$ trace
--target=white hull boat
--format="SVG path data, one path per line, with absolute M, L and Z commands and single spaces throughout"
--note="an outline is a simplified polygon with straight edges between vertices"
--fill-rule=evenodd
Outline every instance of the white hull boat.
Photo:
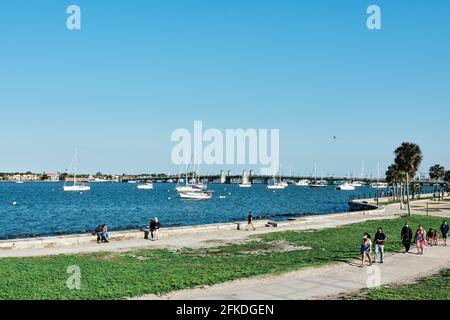
M 249 188 L 253 185 L 250 183 L 243 183 L 238 185 L 240 186 L 238 187 L 243 188 Z
M 200 185 L 191 184 L 187 184 L 189 185 L 181 186 L 176 187 L 176 191 L 183 193 L 188 192 L 203 192 L 204 190 L 204 186 Z
M 139 185 L 138 184 L 137 189 L 146 190 L 152 190 L 154 187 L 153 183 L 147 183 L 143 184 Z
M 281 183 L 274 183 L 276 184 L 269 185 L 266 187 L 270 190 L 281 190 L 286 188 L 287 186 L 285 184 Z
M 320 181 L 316 181 L 309 184 L 309 187 L 316 188 L 323 188 L 328 186 L 327 182 L 324 180 L 318 180 Z
M 78 192 L 89 191 L 91 189 L 90 186 L 89 186 L 82 184 L 75 184 L 77 185 L 68 186 L 64 186 L 64 191 L 69 192 Z
M 81 183 L 77 182 L 76 172 L 77 156 L 77 150 L 75 150 L 75 154 L 71 164 L 71 168 L 73 164 L 73 185 L 68 185 L 64 184 L 63 189 L 66 192 L 81 192 L 88 191 L 92 188 L 91 187 L 83 183 Z
M 371 186 L 372 188 L 377 189 L 384 189 L 388 188 L 388 184 L 387 183 L 383 183 L 377 182 L 376 183 L 372 183 Z
M 212 198 L 212 192 L 210 191 L 207 192 L 203 191 L 201 192 L 179 192 L 179 196 L 183 199 L 190 200 L 207 200 Z
M 296 186 L 305 187 L 309 186 L 310 182 L 310 180 L 301 180 L 297 182 L 294 185 Z
M 356 189 L 352 184 L 348 183 L 344 183 L 336 187 L 336 190 L 347 191 L 352 191 Z
M 365 184 L 361 181 L 354 181 L 350 184 L 354 187 L 361 187 Z

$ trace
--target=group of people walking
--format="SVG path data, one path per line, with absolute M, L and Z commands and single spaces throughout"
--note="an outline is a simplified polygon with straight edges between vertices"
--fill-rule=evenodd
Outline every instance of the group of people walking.
M 423 254 L 427 244 L 431 246 L 439 244 L 439 234 L 438 230 L 433 230 L 431 227 L 428 232 L 426 232 L 424 226 L 420 225 L 414 236 L 412 230 L 407 222 L 403 227 L 401 233 L 401 237 L 402 243 L 405 249 L 404 253 L 408 255 L 410 248 L 412 242 L 416 244 L 418 254 Z M 447 240 L 449 232 L 449 224 L 445 219 L 440 226 L 440 234 L 443 240 L 443 245 L 447 246 Z
M 371 237 L 369 233 L 365 233 L 364 232 L 360 250 L 361 256 L 361 267 L 365 266 L 366 257 L 369 263 L 369 266 L 372 265 L 372 262 L 384 263 L 384 250 L 385 242 L 387 238 L 382 228 L 379 227 L 376 233 L 374 238 L 375 248 L 375 258 L 373 261 L 371 256 L 372 248 L 372 242 Z
M 405 249 L 403 253 L 408 254 L 412 243 L 416 243 L 417 254 L 423 255 L 428 243 L 430 246 L 439 244 L 439 232 L 430 228 L 428 232 L 426 232 L 424 226 L 420 225 L 413 237 L 413 232 L 408 223 L 405 223 L 401 231 L 401 240 Z M 369 262 L 369 267 L 373 262 L 378 263 L 384 263 L 384 254 L 385 242 L 387 241 L 387 237 L 382 228 L 379 227 L 374 237 L 375 253 L 375 258 L 372 260 L 372 246 L 373 244 L 369 233 L 364 233 L 362 239 L 360 251 L 361 255 L 361 262 L 360 266 L 364 268 L 366 260 Z M 440 227 L 440 234 L 443 240 L 443 245 L 447 246 L 447 240 L 449 232 L 449 224 L 444 220 Z

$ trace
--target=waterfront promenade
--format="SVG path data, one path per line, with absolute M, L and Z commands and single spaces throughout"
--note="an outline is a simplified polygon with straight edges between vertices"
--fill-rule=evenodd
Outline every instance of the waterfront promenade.
M 357 268 L 358 261 L 352 261 L 344 263 L 338 261 L 330 265 L 304 269 L 279 275 L 261 276 L 223 283 L 211 286 L 201 287 L 174 292 L 163 296 L 147 295 L 136 298 L 141 299 L 307 299 L 322 298 L 342 293 L 348 293 L 365 287 L 372 273 L 371 268 Z M 263 226 L 260 221 L 256 232 L 225 228 L 221 230 L 198 232 L 183 232 L 178 234 L 174 233 L 170 236 L 164 234 L 168 229 L 162 231 L 162 239 L 154 242 L 142 239 L 119 240 L 113 241 L 109 244 L 84 243 L 76 246 L 61 246 L 41 248 L 15 249 L 0 249 L 0 257 L 14 257 L 43 256 L 63 254 L 76 254 L 100 252 L 121 252 L 141 248 L 165 248 L 171 250 L 182 248 L 196 248 L 215 247 L 232 243 L 242 243 L 248 240 L 249 236 L 287 230 L 305 230 L 331 228 L 371 220 L 394 219 L 405 214 L 405 210 L 400 210 L 399 205 L 393 204 L 379 210 L 305 217 L 295 221 L 280 223 L 276 228 Z M 396 252 L 387 255 L 385 264 L 381 265 L 376 264 L 374 268 L 379 268 L 381 284 L 406 283 L 413 281 L 417 278 L 437 273 L 439 270 L 450 266 L 450 246 L 429 248 L 424 256 L 418 256 L 414 254 L 406 255 Z M 433 204 L 428 214 L 439 217 L 450 217 L 450 202 L 442 202 Z M 430 208 L 430 200 L 421 200 L 412 203 L 413 215 L 426 215 L 426 208 Z

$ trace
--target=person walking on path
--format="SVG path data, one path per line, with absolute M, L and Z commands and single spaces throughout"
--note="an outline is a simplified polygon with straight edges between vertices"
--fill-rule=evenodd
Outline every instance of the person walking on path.
M 247 221 L 248 223 L 246 229 L 247 232 L 250 226 L 254 229 L 252 230 L 255 231 L 256 229 L 253 223 L 253 215 L 252 210 L 250 210 L 248 216 Z
M 443 241 L 445 246 L 447 245 L 447 241 L 449 230 L 449 226 L 447 222 L 447 221 L 444 220 L 440 227 L 440 228 L 442 235 Z
M 383 263 L 384 259 L 384 245 L 386 240 L 386 236 L 382 228 L 380 227 L 379 227 L 376 233 L 374 238 L 375 244 L 375 262 Z
M 417 248 L 417 254 L 422 255 L 423 255 L 424 251 L 426 247 L 426 233 L 424 228 L 421 224 L 419 227 L 419 228 L 416 233 L 414 241 L 415 241 Z
M 371 252 L 372 242 L 368 233 L 364 233 L 363 238 L 361 244 L 360 252 L 361 254 L 361 263 L 360 267 L 364 267 L 365 265 L 365 258 L 367 257 L 369 261 L 369 266 L 373 265 L 372 264 Z
M 435 230 L 434 232 L 434 236 L 433 238 L 435 247 L 436 246 L 438 246 L 439 240 L 439 234 L 437 230 Z
M 407 222 L 404 226 L 402 229 L 401 233 L 401 237 L 402 243 L 405 248 L 405 252 L 403 253 L 408 254 L 409 252 L 411 243 L 412 235 L 412 231 Z
M 432 228 L 429 228 L 429 231 L 427 233 L 427 243 L 429 246 L 433 246 L 433 242 L 434 232 Z

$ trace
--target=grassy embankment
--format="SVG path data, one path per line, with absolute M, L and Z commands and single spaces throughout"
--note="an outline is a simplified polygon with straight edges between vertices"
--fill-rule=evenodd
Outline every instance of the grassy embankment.
M 153 293 L 160 294 L 201 285 L 209 285 L 236 279 L 267 274 L 278 274 L 312 266 L 318 266 L 341 261 L 348 261 L 358 257 L 360 239 L 363 232 L 370 232 L 372 236 L 378 226 L 382 226 L 388 236 L 387 252 L 402 249 L 398 234 L 406 219 L 400 218 L 391 220 L 371 221 L 330 229 L 297 232 L 293 231 L 277 232 L 251 237 L 248 242 L 200 249 L 184 249 L 176 251 L 149 249 L 143 249 L 126 252 L 102 253 L 25 258 L 8 258 L 0 259 L 0 299 L 119 299 Z M 68 277 L 67 268 L 72 265 L 79 266 L 81 271 L 81 289 L 69 290 L 66 283 Z M 412 226 L 423 224 L 427 227 L 438 228 L 441 218 L 414 216 L 407 219 Z
M 375 289 L 363 289 L 360 293 L 353 295 L 344 297 L 344 299 L 362 300 L 450 300 L 450 269 L 442 271 L 440 274 L 425 278 L 420 279 L 415 283 L 406 285 L 390 286 L 385 286 Z

